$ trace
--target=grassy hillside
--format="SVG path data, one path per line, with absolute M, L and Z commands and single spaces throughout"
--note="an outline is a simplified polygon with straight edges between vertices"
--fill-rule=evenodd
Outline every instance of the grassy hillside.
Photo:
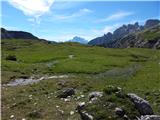
M 12 114 L 18 120 L 23 118 L 30 119 L 48 120 L 52 119 L 57 120 L 68 120 L 66 119 L 75 120 L 79 120 L 80 118 L 78 113 L 73 114 L 75 115 L 70 115 L 70 111 L 75 111 L 76 103 L 82 101 L 86 101 L 88 93 L 95 90 L 102 91 L 106 85 L 112 85 L 121 87 L 127 92 L 133 92 L 141 96 L 146 98 L 151 104 L 156 114 L 160 114 L 160 97 L 159 93 L 160 89 L 160 78 L 159 69 L 160 65 L 159 60 L 160 54 L 159 50 L 151 49 L 137 49 L 133 48 L 121 49 L 113 49 L 97 47 L 86 46 L 74 43 L 49 44 L 45 42 L 41 41 L 41 42 L 34 40 L 2 40 L 2 85 L 10 82 L 17 78 L 23 77 L 51 75 L 56 75 L 60 74 L 64 75 L 68 75 L 70 77 L 63 79 L 50 79 L 39 82 L 35 84 L 23 86 L 8 87 L 4 86 L 2 89 L 2 120 L 8 120 Z M 57 91 L 62 88 L 58 87 L 58 82 L 63 80 L 66 81 L 65 87 L 72 87 L 76 89 L 76 95 L 74 96 L 78 96 L 83 93 L 86 97 L 76 101 L 72 97 L 70 102 L 65 102 L 55 97 Z M 60 112 L 59 109 L 63 110 L 65 113 Z M 58 108 L 55 106 L 61 106 Z

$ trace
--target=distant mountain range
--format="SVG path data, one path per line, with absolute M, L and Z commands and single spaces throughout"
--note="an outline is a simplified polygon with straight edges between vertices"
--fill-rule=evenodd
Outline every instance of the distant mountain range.
M 76 36 L 72 39 L 67 41 L 68 42 L 77 42 L 82 44 L 86 44 L 88 43 L 89 45 L 106 47 L 111 48 L 126 48 L 130 47 L 151 48 L 160 48 L 160 20 L 154 19 L 148 19 L 143 26 L 138 24 L 138 22 L 137 22 L 134 24 L 123 25 L 114 31 L 113 33 L 109 32 L 106 34 L 103 35 L 105 36 L 98 37 L 88 42 L 88 41 L 83 38 Z M 1 39 L 28 39 L 37 40 L 46 41 L 49 43 L 57 43 L 53 41 L 48 41 L 44 39 L 40 39 L 32 34 L 28 32 L 20 31 L 10 31 L 3 28 L 1 28 Z
M 83 44 L 87 44 L 89 42 L 83 38 L 76 36 L 74 37 L 73 38 L 73 39 L 67 41 L 70 42 L 77 42 Z
M 144 26 L 139 25 L 137 21 L 135 24 L 131 24 L 125 25 L 122 26 L 117 29 L 112 33 L 109 32 L 103 36 L 99 37 L 96 38 L 88 42 L 89 45 L 101 46 L 106 47 L 113 48 L 117 48 L 122 47 L 120 48 L 133 47 L 148 47 L 155 48 L 153 47 L 160 48 L 160 20 L 154 19 L 151 19 L 147 20 Z M 149 36 L 151 37 L 146 37 Z

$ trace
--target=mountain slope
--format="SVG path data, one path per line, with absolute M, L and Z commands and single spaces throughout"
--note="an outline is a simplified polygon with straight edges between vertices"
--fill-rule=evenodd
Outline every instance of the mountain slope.
M 39 39 L 39 38 L 35 36 L 28 32 L 20 31 L 9 31 L 3 28 L 1 28 L 1 39 Z

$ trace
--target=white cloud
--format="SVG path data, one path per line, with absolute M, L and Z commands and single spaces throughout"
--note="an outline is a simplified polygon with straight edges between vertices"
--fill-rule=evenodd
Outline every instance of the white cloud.
M 82 8 L 84 9 L 81 9 L 78 11 L 69 15 L 56 15 L 55 18 L 60 20 L 64 20 L 76 18 L 81 16 L 94 12 L 91 10 L 86 8 Z
M 135 13 L 132 12 L 121 11 L 117 12 L 103 19 L 97 21 L 100 22 L 105 22 L 109 21 L 118 20 L 131 15 Z
M 40 20 L 38 20 L 38 18 L 47 12 L 48 12 L 54 1 L 55 0 L 8 0 L 9 3 L 14 7 L 20 10 L 27 16 L 33 17 L 35 20 L 33 21 L 37 22 L 40 22 Z M 31 19 L 30 20 L 31 22 Z

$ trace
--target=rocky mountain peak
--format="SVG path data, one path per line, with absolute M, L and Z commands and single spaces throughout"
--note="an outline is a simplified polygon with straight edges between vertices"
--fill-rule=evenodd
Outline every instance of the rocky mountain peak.
M 68 41 L 71 42 L 77 42 L 83 44 L 87 44 L 89 42 L 83 38 L 76 36 L 74 37 L 72 37 L 74 38 Z
M 156 19 L 150 19 L 148 20 L 147 20 L 144 26 L 145 28 L 149 28 L 154 26 L 160 24 L 160 20 Z
M 132 24 L 124 25 L 115 30 L 113 33 L 115 39 L 118 39 L 130 33 L 136 32 L 136 31 L 140 30 L 140 27 L 137 21 L 135 24 Z

